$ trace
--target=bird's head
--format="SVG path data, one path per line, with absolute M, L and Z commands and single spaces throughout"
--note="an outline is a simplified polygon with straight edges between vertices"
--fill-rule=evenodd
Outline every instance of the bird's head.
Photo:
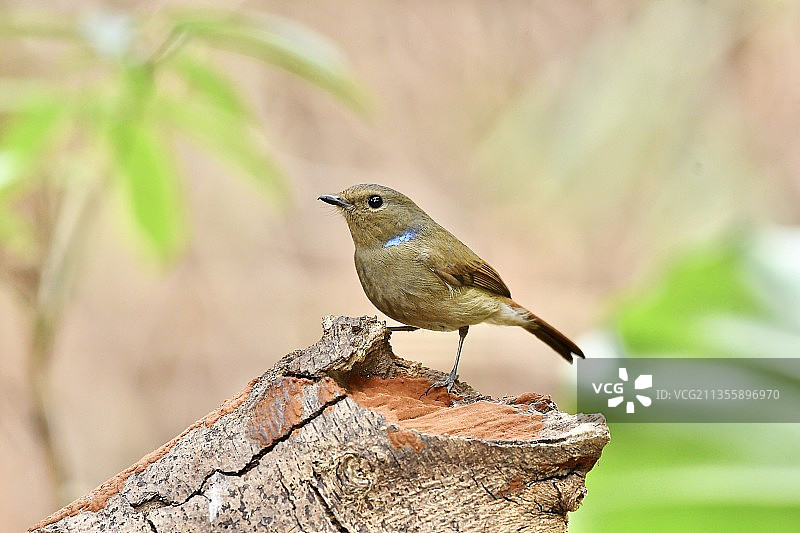
M 350 187 L 337 195 L 322 195 L 318 199 L 335 206 L 343 213 L 356 246 L 389 246 L 412 239 L 430 225 L 430 218 L 408 197 L 390 188 L 375 184 L 361 184 Z

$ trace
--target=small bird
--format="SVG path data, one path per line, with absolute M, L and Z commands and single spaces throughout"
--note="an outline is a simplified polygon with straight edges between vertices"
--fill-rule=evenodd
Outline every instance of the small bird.
M 337 195 L 323 195 L 317 198 L 340 209 L 347 223 L 355 246 L 354 255 L 356 270 L 366 296 L 383 313 L 406 326 L 388 328 L 394 331 L 412 331 L 420 328 L 438 331 L 459 331 L 459 339 L 454 366 L 446 379 L 433 383 L 429 389 L 443 387 L 450 393 L 457 378 L 457 370 L 463 344 L 470 326 L 485 322 L 496 324 L 522 327 L 539 338 L 571 364 L 574 356 L 585 358 L 581 349 L 565 335 L 512 299 L 509 289 L 494 269 L 452 234 L 437 223 L 408 197 L 390 188 L 375 184 L 361 184 L 350 187 Z

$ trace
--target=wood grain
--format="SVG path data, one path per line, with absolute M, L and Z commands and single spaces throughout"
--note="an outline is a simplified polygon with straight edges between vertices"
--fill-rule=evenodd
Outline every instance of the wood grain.
M 38 532 L 107 530 L 124 532 L 209 531 L 350 532 L 391 531 L 501 531 L 566 532 L 567 513 L 578 508 L 586 493 L 584 480 L 611 437 L 602 415 L 571 415 L 558 411 L 549 398 L 533 393 L 502 401 L 485 398 L 460 381 L 453 393 L 422 394 L 431 381 L 443 375 L 393 355 L 385 325 L 373 318 L 325 317 L 321 340 L 308 348 L 292 352 L 235 397 L 193 425 L 182 434 L 80 500 L 51 515 L 30 529 Z

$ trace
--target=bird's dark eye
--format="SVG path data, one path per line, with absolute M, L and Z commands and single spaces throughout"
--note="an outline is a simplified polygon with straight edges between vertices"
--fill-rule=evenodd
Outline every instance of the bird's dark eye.
M 368 200 L 368 204 L 371 208 L 376 209 L 380 208 L 383 204 L 383 200 L 381 196 L 377 195 L 372 195 L 374 196 L 370 196 Z

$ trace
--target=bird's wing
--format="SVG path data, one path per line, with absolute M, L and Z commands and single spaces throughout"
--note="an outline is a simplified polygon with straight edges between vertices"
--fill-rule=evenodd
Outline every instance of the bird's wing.
M 453 236 L 447 232 L 447 237 L 440 240 L 446 240 L 445 246 L 437 247 L 437 251 L 429 250 L 424 259 L 426 266 L 448 285 L 453 287 L 474 286 L 505 297 L 510 297 L 510 291 L 495 270 L 470 249 Z

